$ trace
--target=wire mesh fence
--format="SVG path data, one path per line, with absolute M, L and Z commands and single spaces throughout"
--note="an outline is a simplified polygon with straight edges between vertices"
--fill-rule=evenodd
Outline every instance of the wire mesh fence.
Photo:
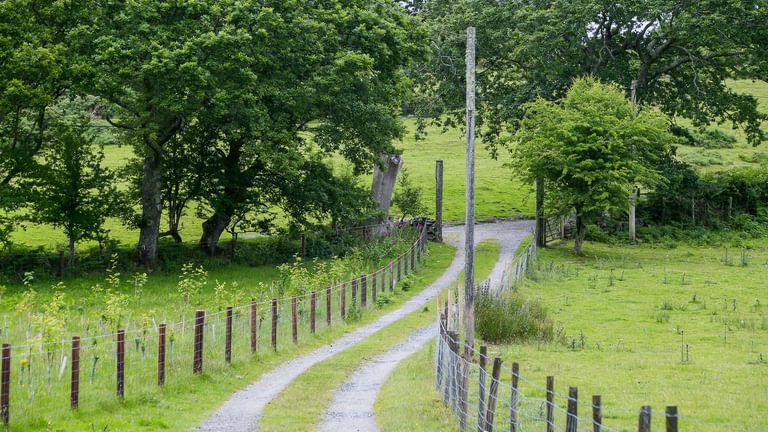
M 445 315 L 441 315 L 434 357 L 435 386 L 445 406 L 451 410 L 460 431 L 491 432 L 495 431 L 574 432 L 580 431 L 611 432 L 629 431 L 650 432 L 652 428 L 672 432 L 680 430 L 711 431 L 766 431 L 758 426 L 746 427 L 736 424 L 714 423 L 679 415 L 677 406 L 666 406 L 662 412 L 655 411 L 649 406 L 643 406 L 636 410 L 605 403 L 600 395 L 580 395 L 577 387 L 569 387 L 567 394 L 555 390 L 555 377 L 548 376 L 545 383 L 539 383 L 526 379 L 520 372 L 520 366 L 516 363 L 507 366 L 499 357 L 490 358 L 484 345 L 477 351 L 461 343 L 458 333 L 451 330 Z M 633 427 L 627 427 L 626 420 L 618 424 L 617 418 L 636 418 Z
M 196 310 L 194 316 L 185 316 L 175 322 L 161 323 L 152 322 L 145 326 L 88 336 L 89 330 L 64 340 L 16 345 L 4 344 L 2 351 L 2 372 L 0 376 L 0 420 L 7 425 L 11 423 L 36 428 L 74 409 L 84 412 L 99 409 L 117 409 L 126 400 L 143 400 L 162 397 L 163 387 L 184 381 L 196 374 L 223 374 L 233 364 L 247 362 L 260 353 L 292 349 L 347 318 L 352 313 L 358 314 L 376 304 L 377 294 L 392 290 L 422 262 L 426 247 L 426 229 L 419 227 L 416 237 L 405 251 L 372 273 L 361 275 L 357 278 L 303 294 L 231 306 L 212 311 Z

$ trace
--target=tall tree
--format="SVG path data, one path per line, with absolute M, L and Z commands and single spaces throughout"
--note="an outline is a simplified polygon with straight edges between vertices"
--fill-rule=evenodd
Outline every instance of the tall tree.
M 23 206 L 23 189 L 18 188 L 17 180 L 26 176 L 35 169 L 35 157 L 45 144 L 51 116 L 48 110 L 62 96 L 70 90 L 77 76 L 81 59 L 69 49 L 78 32 L 78 26 L 89 21 L 85 11 L 85 1 L 6 0 L 0 3 L 0 245 L 8 236 L 11 218 L 4 218 L 2 212 Z
M 511 165 L 516 175 L 527 182 L 543 177 L 549 198 L 547 204 L 550 213 L 562 215 L 575 211 L 576 219 L 575 254 L 581 254 L 586 225 L 603 211 L 625 212 L 630 192 L 634 185 L 653 186 L 664 180 L 657 169 L 659 160 L 665 156 L 674 138 L 668 131 L 665 117 L 652 109 L 637 110 L 618 86 L 602 84 L 590 78 L 576 80 L 562 101 L 555 103 L 539 99 L 524 106 L 526 112 L 514 137 Z
M 241 2 L 241 8 L 227 17 L 228 25 L 240 30 L 216 46 L 226 61 L 219 63 L 211 75 L 216 96 L 204 101 L 204 108 L 189 127 L 195 137 L 211 150 L 206 157 L 209 176 L 204 196 L 212 212 L 204 223 L 200 244 L 213 253 L 220 237 L 242 205 L 279 206 L 294 220 L 303 221 L 308 214 L 338 215 L 335 209 L 349 194 L 337 194 L 341 186 L 350 186 L 344 179 L 336 179 L 317 154 L 339 154 L 351 162 L 356 173 L 369 172 L 379 154 L 396 152 L 391 143 L 403 130 L 398 113 L 409 84 L 402 69 L 426 53 L 426 32 L 397 5 L 389 1 L 338 0 L 312 3 L 269 1 L 267 8 L 261 3 Z M 307 189 L 315 192 L 315 200 L 308 200 Z M 308 133 L 314 137 L 313 143 L 307 140 Z
M 28 191 L 30 199 L 30 220 L 37 223 L 48 224 L 61 229 L 67 237 L 70 263 L 74 260 L 76 242 L 84 240 L 103 240 L 106 235 L 103 225 L 107 217 L 116 213 L 120 206 L 120 199 L 114 174 L 103 166 L 104 156 L 102 148 L 94 145 L 93 138 L 87 134 L 88 124 L 86 120 L 74 125 L 69 124 L 53 126 L 50 143 L 41 151 L 39 165 L 23 184 Z
M 503 1 L 487 0 L 468 2 L 453 0 L 430 0 L 422 11 L 432 30 L 433 62 L 416 72 L 422 79 L 422 91 L 433 95 L 428 103 L 441 104 L 449 111 L 461 106 L 462 31 L 468 24 L 478 27 L 478 93 L 482 95 L 478 108 L 478 124 L 494 150 L 505 127 L 514 128 L 524 112 L 521 108 L 525 103 L 540 97 L 551 101 L 563 97 L 575 77 L 591 75 L 605 82 L 618 83 L 628 95 L 632 81 L 637 81 L 638 100 L 659 106 L 668 115 L 689 118 L 699 127 L 715 121 L 728 121 L 744 129 L 750 142 L 757 144 L 766 138 L 760 127 L 766 116 L 758 111 L 755 97 L 733 93 L 725 80 L 742 78 L 765 79 L 764 73 L 768 59 L 768 0 L 710 0 L 690 1 L 668 0 L 649 1 L 632 0 L 621 2 L 602 0 L 548 1 L 534 0 Z
M 141 208 L 142 212 L 137 252 L 140 259 L 148 268 L 155 268 L 158 263 L 157 243 L 159 238 L 162 212 L 162 184 L 164 159 L 168 146 L 174 145 L 174 139 L 202 108 L 204 100 L 214 97 L 215 89 L 210 85 L 213 66 L 227 60 L 216 56 L 216 46 L 219 40 L 230 38 L 232 29 L 227 27 L 224 18 L 229 12 L 218 1 L 202 0 L 189 2 L 118 1 L 102 3 L 93 9 L 96 19 L 95 25 L 88 29 L 89 33 L 80 40 L 80 49 L 89 54 L 91 79 L 89 85 L 93 92 L 116 107 L 108 119 L 114 126 L 123 130 L 126 137 L 138 146 L 143 159 L 141 193 Z

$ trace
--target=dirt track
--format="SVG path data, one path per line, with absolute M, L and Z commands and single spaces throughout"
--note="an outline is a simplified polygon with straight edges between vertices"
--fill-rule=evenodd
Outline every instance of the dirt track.
M 353 346 L 381 329 L 418 310 L 451 284 L 463 269 L 463 227 L 452 227 L 444 230 L 446 241 L 458 246 L 457 252 L 448 268 L 436 281 L 396 309 L 370 324 L 360 328 L 337 340 L 310 353 L 291 360 L 271 371 L 263 374 L 261 378 L 244 389 L 236 393 L 199 427 L 197 431 L 256 431 L 265 406 L 271 401 L 297 377 L 314 365 Z M 494 284 L 500 280 L 505 266 L 521 239 L 531 231 L 531 221 L 510 221 L 476 226 L 475 242 L 490 238 L 499 239 L 501 246 L 501 256 L 490 276 Z M 348 403 L 342 411 L 337 405 L 338 390 L 328 413 L 345 412 L 334 429 L 323 429 L 327 422 L 323 422 L 320 430 L 356 431 L 376 431 L 375 423 L 372 419 L 372 407 L 383 380 L 375 386 L 372 393 L 354 404 Z M 366 374 L 387 376 L 397 363 L 429 340 L 430 332 L 423 328 L 409 337 L 409 341 L 366 363 L 361 369 L 367 367 L 374 369 Z M 361 387 L 366 383 L 355 379 L 357 372 L 345 385 Z M 375 360 L 388 354 L 392 356 L 390 362 L 376 364 Z M 355 420 L 370 417 L 371 422 L 363 423 Z

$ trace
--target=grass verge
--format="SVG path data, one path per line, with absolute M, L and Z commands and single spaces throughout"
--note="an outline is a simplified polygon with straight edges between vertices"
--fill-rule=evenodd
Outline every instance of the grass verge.
M 356 328 L 374 321 L 394 308 L 417 292 L 413 287 L 410 291 L 398 293 L 393 297 L 395 301 L 380 308 L 373 308 L 366 312 L 359 321 L 335 324 L 315 336 L 300 336 L 301 344 L 293 346 L 285 335 L 280 335 L 279 352 L 273 352 L 266 347 L 267 339 L 261 338 L 261 348 L 258 355 L 240 354 L 248 359 L 226 366 L 206 354 L 204 374 L 197 376 L 184 375 L 183 379 L 169 379 L 163 388 L 145 384 L 147 380 L 152 383 L 153 376 L 131 376 L 127 366 L 126 398 L 122 400 L 115 397 L 105 397 L 95 400 L 92 394 L 81 392 L 81 409 L 70 412 L 65 402 L 49 406 L 38 403 L 34 407 L 37 414 L 25 416 L 17 411 L 11 413 L 12 430 L 40 430 L 61 431 L 84 430 L 109 431 L 143 431 L 156 430 L 185 431 L 197 425 L 234 392 L 254 381 L 263 373 L 294 357 L 307 353 L 340 337 Z M 443 272 L 453 257 L 454 249 L 444 244 L 430 244 L 430 253 L 424 264 L 413 277 L 435 277 Z M 13 387 L 15 401 L 22 401 L 25 395 L 23 385 Z M 85 369 L 89 369 L 90 363 L 86 362 L 81 368 L 83 376 L 87 376 Z M 181 360 L 182 366 L 191 368 L 191 358 L 187 365 L 186 358 Z M 236 346 L 236 350 L 245 353 L 248 347 Z M 58 386 L 68 387 L 66 382 L 60 380 Z M 18 383 L 19 376 L 15 374 L 11 379 Z

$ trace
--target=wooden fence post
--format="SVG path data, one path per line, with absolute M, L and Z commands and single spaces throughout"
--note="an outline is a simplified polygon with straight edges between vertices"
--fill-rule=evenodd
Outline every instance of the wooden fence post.
M 389 291 L 392 292 L 394 288 L 394 277 L 393 262 L 389 262 Z
M 464 359 L 461 370 L 461 385 L 459 393 L 459 397 L 460 409 L 459 407 L 460 430 L 466 430 L 466 419 L 468 411 L 468 398 L 469 376 L 469 371 L 471 364 L 471 355 L 470 348 L 465 342 L 464 349 L 462 358 Z
M 225 342 L 225 364 L 231 364 L 232 352 L 232 331 L 233 309 L 230 305 L 226 309 L 226 319 Z
M 380 285 L 381 285 L 380 289 L 382 293 L 385 292 L 386 286 L 385 287 L 386 277 L 386 267 L 380 269 L 381 277 Z
M 638 432 L 651 432 L 651 406 L 643 406 L 640 411 L 638 425 Z
M 9 405 L 10 385 L 11 351 L 11 345 L 5 342 L 2 346 L 2 371 L 0 377 L 0 417 L 4 426 L 9 426 Z
M 412 274 L 415 270 L 415 255 L 417 250 L 415 242 L 414 245 L 411 249 L 410 262 L 411 268 L 411 272 Z
M 546 247 L 546 219 L 543 212 L 544 200 L 544 182 L 543 178 L 538 178 L 535 180 L 536 198 L 535 202 L 536 214 L 535 237 L 535 242 L 537 247 Z
M 79 405 L 79 392 L 80 358 L 80 338 L 75 335 L 72 339 L 72 351 L 71 356 L 72 356 L 71 379 L 70 404 L 71 409 L 77 409 Z
M 377 273 L 375 272 L 370 276 L 371 282 L 371 292 L 372 302 L 375 306 L 376 305 L 377 295 Z
M 443 381 L 446 385 L 443 389 L 443 404 L 447 407 L 451 400 L 451 378 L 453 375 L 451 368 L 453 353 L 453 342 L 451 339 L 451 332 L 449 332 L 447 328 L 444 328 L 443 335 L 443 343 L 447 346 L 442 349 L 448 348 L 448 350 L 445 354 L 445 363 L 443 366 Z
M 250 306 L 250 345 L 251 353 L 257 353 L 257 344 L 258 322 L 257 305 L 256 301 L 252 298 Z
M 116 382 L 117 386 L 116 393 L 119 398 L 124 398 L 124 368 L 125 364 L 124 360 L 125 350 L 125 335 L 124 330 L 121 329 L 117 331 L 117 347 L 116 370 Z
M 165 381 L 165 367 L 166 345 L 166 323 L 159 324 L 158 335 L 158 353 L 157 376 L 157 383 L 159 386 L 163 386 Z
M 346 303 L 346 284 L 342 284 L 341 286 L 340 293 L 340 316 L 342 321 L 345 321 Z
M 593 432 L 600 432 L 602 424 L 601 399 L 601 395 L 593 395 L 592 399 L 593 419 Z
M 546 410 L 547 432 L 554 432 L 554 404 L 554 376 L 546 376 Z
M 402 265 L 402 256 L 398 256 L 397 259 L 397 281 L 398 283 L 401 281 L 402 277 L 401 269 Z
M 409 255 L 410 251 L 405 251 L 402 256 L 403 256 L 403 263 L 402 261 L 403 267 L 403 273 L 406 277 L 409 273 L 409 264 L 408 266 L 409 260 Z
M 512 368 L 512 385 L 510 405 L 510 432 L 517 432 L 518 414 L 517 410 L 518 400 L 519 369 L 519 363 L 513 363 Z
M 456 358 L 458 355 L 458 348 L 457 344 L 458 338 L 458 334 L 454 332 L 448 331 L 448 339 L 450 351 L 449 357 L 448 382 L 449 393 L 448 395 L 449 405 L 454 406 L 457 401 L 457 387 Z
M 316 328 L 316 292 L 311 290 L 310 305 L 310 330 L 312 334 L 315 334 Z
M 678 432 L 678 411 L 677 406 L 667 406 L 665 411 L 666 423 L 666 432 Z
M 194 341 L 193 374 L 201 374 L 203 370 L 203 356 L 204 334 L 204 321 L 205 313 L 201 310 L 197 310 L 195 316 Z
M 354 307 L 357 303 L 356 298 L 357 300 L 357 283 L 358 283 L 357 279 L 353 279 L 351 282 L 351 306 L 353 306 Z
M 485 432 L 485 400 L 486 378 L 487 350 L 487 346 L 484 345 L 480 347 L 479 369 L 478 403 L 477 426 L 477 432 Z
M 295 295 L 291 297 L 291 324 L 292 340 L 294 344 L 298 344 L 297 331 L 297 299 Z
M 440 392 L 442 383 L 443 355 L 444 333 L 444 328 L 442 325 L 442 316 L 440 316 L 440 320 L 438 324 L 438 336 L 436 350 L 436 390 Z
M 566 432 L 577 432 L 578 422 L 578 417 L 577 419 L 578 411 L 577 409 L 578 405 L 578 391 L 576 387 L 569 387 L 569 392 L 567 409 L 566 428 Z
M 502 362 L 501 358 L 495 357 L 493 363 L 492 376 L 487 408 L 486 415 L 486 432 L 493 432 L 495 411 L 496 407 L 497 395 Z
M 331 316 L 332 312 L 331 303 L 331 288 L 330 286 L 326 288 L 326 320 L 327 326 L 331 326 Z
M 364 274 L 360 276 L 360 281 L 361 301 L 361 308 L 366 308 L 367 306 L 367 275 Z
M 278 306 L 276 298 L 272 298 L 271 305 L 271 342 L 273 350 L 276 351 L 277 349 L 277 335 L 278 313 Z
M 442 230 L 442 212 L 443 190 L 443 160 L 436 160 L 435 174 L 436 178 L 436 193 L 435 200 L 436 198 L 435 217 L 436 221 L 435 226 L 435 231 L 436 241 L 441 242 L 443 241 Z

